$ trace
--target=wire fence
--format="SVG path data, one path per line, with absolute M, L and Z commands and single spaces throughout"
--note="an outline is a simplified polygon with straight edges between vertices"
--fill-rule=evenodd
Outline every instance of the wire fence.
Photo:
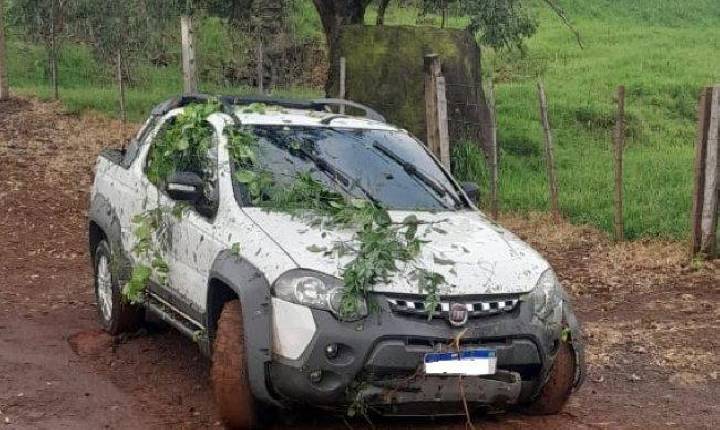
M 447 98 L 448 127 L 451 140 L 456 141 L 464 141 L 483 142 L 488 139 L 483 136 L 483 131 L 488 128 L 488 119 L 483 117 L 487 114 L 487 105 L 484 99 L 482 84 L 449 82 L 446 84 Z

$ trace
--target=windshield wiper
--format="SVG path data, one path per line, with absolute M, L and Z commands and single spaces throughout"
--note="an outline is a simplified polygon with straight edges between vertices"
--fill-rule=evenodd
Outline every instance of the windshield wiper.
M 293 148 L 286 140 L 286 136 L 283 136 L 271 130 L 267 130 L 267 140 L 270 144 L 291 154 L 301 159 L 306 159 L 313 163 L 316 168 L 322 172 L 332 180 L 339 184 L 349 194 L 355 188 L 359 189 L 367 199 L 376 204 L 380 202 L 375 198 L 364 188 L 355 181 L 351 181 L 346 174 L 325 160 L 316 156 L 310 151 L 308 151 L 301 147 Z
M 448 191 L 446 188 L 439 184 L 433 179 L 421 171 L 413 164 L 403 159 L 388 148 L 376 141 L 373 143 L 373 147 L 397 164 L 407 173 L 421 182 L 426 186 L 435 192 L 438 196 L 445 197 L 450 197 L 455 202 L 456 206 L 461 206 L 461 203 L 458 198 Z
M 327 174 L 333 179 L 342 183 L 345 187 L 349 191 L 355 188 L 359 189 L 367 199 L 376 204 L 380 203 L 369 192 L 355 181 L 350 181 L 345 173 L 339 170 L 325 160 L 303 151 L 303 153 L 308 159 L 314 163 L 317 168 Z

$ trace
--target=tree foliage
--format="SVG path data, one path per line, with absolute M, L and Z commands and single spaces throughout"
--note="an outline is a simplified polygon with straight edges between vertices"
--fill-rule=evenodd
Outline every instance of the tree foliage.
M 477 33 L 481 43 L 494 48 L 502 48 L 513 47 L 522 48 L 524 40 L 537 32 L 538 22 L 527 9 L 522 0 L 466 0 L 460 2 L 461 10 L 470 17 L 470 23 L 468 29 L 474 33 Z

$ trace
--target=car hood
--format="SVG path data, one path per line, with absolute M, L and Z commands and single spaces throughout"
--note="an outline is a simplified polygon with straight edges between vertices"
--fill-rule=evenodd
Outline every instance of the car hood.
M 417 236 L 428 243 L 422 244 L 420 255 L 412 262 L 398 264 L 399 269 L 389 282 L 376 284 L 372 290 L 387 293 L 419 294 L 417 282 L 411 274 L 417 267 L 444 275 L 446 283 L 439 291 L 443 295 L 490 294 L 507 294 L 524 293 L 532 290 L 542 273 L 551 266 L 534 250 L 516 236 L 485 217 L 481 212 L 469 210 L 457 212 L 424 212 L 390 211 L 391 218 L 395 221 L 401 221 L 408 215 L 414 215 L 423 223 L 418 226 Z M 346 229 L 328 229 L 310 226 L 306 220 L 283 213 L 246 208 L 245 212 L 302 268 L 318 271 L 340 277 L 343 268 L 353 257 L 337 258 L 324 252 L 331 249 L 336 241 L 352 241 L 354 231 Z

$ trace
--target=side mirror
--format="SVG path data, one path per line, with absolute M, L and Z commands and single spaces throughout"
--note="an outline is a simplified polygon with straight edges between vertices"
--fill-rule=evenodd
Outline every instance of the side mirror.
M 194 203 L 198 201 L 202 197 L 203 191 L 203 182 L 198 174 L 191 172 L 176 172 L 168 177 L 166 186 L 166 190 L 168 194 L 173 200 Z
M 478 185 L 474 182 L 467 181 L 461 183 L 461 187 L 469 199 L 475 204 L 477 203 L 480 197 L 480 189 Z

